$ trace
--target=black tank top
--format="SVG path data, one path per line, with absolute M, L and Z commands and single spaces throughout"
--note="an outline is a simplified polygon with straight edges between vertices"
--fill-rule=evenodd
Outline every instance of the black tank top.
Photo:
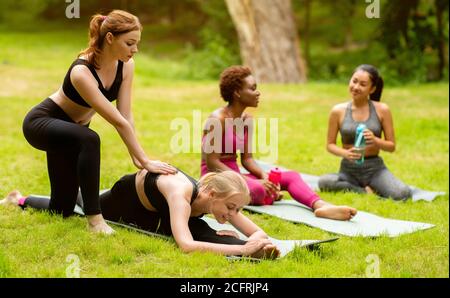
M 98 83 L 99 89 L 104 96 L 111 102 L 117 99 L 118 94 L 122 81 L 122 76 L 123 62 L 119 60 L 118 62 L 116 75 L 113 83 L 109 90 L 105 89 L 93 65 L 92 65 L 86 60 L 78 58 L 73 62 L 65 76 L 63 83 L 62 88 L 66 96 L 74 102 L 82 106 L 91 108 L 90 106 L 81 96 L 77 91 L 73 85 L 70 79 L 70 73 L 74 66 L 79 65 L 84 65 L 88 67 L 91 72 Z
M 373 132 L 376 137 L 381 137 L 382 127 L 379 119 L 374 105 L 370 99 L 369 102 L 369 117 L 366 121 L 358 122 L 353 119 L 352 114 L 352 101 L 347 106 L 342 124 L 341 123 L 340 132 L 341 136 L 342 144 L 354 144 L 354 142 L 356 131 L 356 127 L 361 123 L 365 124 L 369 130 Z

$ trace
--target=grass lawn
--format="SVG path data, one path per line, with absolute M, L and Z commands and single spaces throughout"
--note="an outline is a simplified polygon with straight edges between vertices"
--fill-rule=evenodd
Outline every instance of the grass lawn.
M 324 244 L 316 251 L 297 249 L 283 259 L 256 263 L 227 261 L 224 257 L 208 253 L 183 254 L 173 242 L 154 238 L 118 228 L 116 236 L 108 237 L 87 233 L 85 219 L 77 217 L 66 219 L 33 210 L 22 211 L 17 208 L 0 207 L 0 277 L 64 277 L 74 262 L 70 255 L 78 256 L 81 277 L 364 277 L 368 267 L 367 256 L 374 254 L 380 259 L 380 277 L 449 277 L 449 211 L 448 194 L 430 202 L 397 202 L 379 199 L 373 195 L 319 193 L 321 197 L 336 204 L 344 204 L 385 217 L 431 223 L 435 228 L 394 238 L 383 237 L 374 239 L 342 237 L 336 242 Z M 50 189 L 47 175 L 45 153 L 32 148 L 23 137 L 21 127 L 23 118 L 29 109 L 58 89 L 68 68 L 78 51 L 85 46 L 85 32 L 16 33 L 0 31 L 0 75 L 2 79 L 0 121 L 0 194 L 4 197 L 11 189 L 18 189 L 24 194 L 49 194 Z M 168 59 L 156 59 L 143 50 L 137 55 L 133 105 L 136 127 L 140 141 L 150 156 L 176 165 L 195 177 L 199 176 L 200 154 L 195 152 L 175 154 L 170 151 L 170 141 L 175 132 L 170 129 L 170 122 L 176 118 L 186 118 L 192 123 L 193 110 L 200 111 L 204 120 L 213 109 L 224 103 L 220 100 L 217 81 L 194 81 L 185 79 L 186 67 Z M 392 87 L 387 84 L 382 100 L 391 107 L 396 131 L 397 152 L 381 154 L 390 170 L 405 183 L 425 189 L 448 191 L 449 148 L 448 143 L 448 84 L 429 84 Z M 251 112 L 255 118 L 278 118 L 279 133 L 278 160 L 280 164 L 304 173 L 319 175 L 337 171 L 340 160 L 325 151 L 325 144 L 328 113 L 333 105 L 348 99 L 346 84 L 311 83 L 304 85 L 282 85 L 260 84 L 261 100 L 259 110 Z M 108 188 L 123 175 L 135 171 L 125 146 L 112 126 L 96 115 L 90 127 L 100 134 L 102 142 L 101 188 Z M 327 232 L 263 215 L 245 213 L 273 237 L 281 239 L 325 239 L 336 236 Z

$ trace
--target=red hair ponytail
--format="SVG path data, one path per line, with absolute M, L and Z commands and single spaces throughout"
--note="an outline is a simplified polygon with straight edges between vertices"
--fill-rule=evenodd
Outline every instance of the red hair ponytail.
M 97 69 L 99 68 L 98 62 L 98 58 L 102 51 L 104 41 L 107 33 L 110 32 L 115 36 L 138 30 L 142 31 L 142 25 L 137 17 L 125 11 L 119 10 L 114 10 L 106 16 L 99 14 L 92 16 L 89 27 L 89 46 L 78 54 L 78 58 L 82 55 L 87 56 L 87 61 Z

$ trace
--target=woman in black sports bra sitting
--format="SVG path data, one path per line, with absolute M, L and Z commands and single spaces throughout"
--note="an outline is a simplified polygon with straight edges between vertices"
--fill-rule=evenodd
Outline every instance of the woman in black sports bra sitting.
M 396 148 L 392 116 L 388 106 L 380 101 L 383 88 L 383 80 L 376 68 L 370 65 L 360 65 L 355 70 L 349 82 L 349 90 L 352 98 L 350 102 L 341 103 L 333 107 L 329 117 L 327 144 L 327 151 L 342 158 L 339 174 L 330 174 L 322 176 L 319 181 L 319 189 L 327 191 L 352 191 L 361 193 L 374 192 L 382 197 L 390 197 L 396 200 L 402 200 L 411 196 L 411 191 L 409 187 L 399 180 L 388 170 L 379 154 L 380 150 L 393 152 Z M 361 165 L 356 162 L 362 156 L 354 146 L 356 128 L 359 123 L 365 124 L 367 128 L 364 132 L 364 138 L 367 145 L 365 149 L 365 160 Z M 336 145 L 336 140 L 339 131 L 341 135 L 343 149 Z
M 163 175 L 155 173 L 151 173 L 144 169 L 134 174 L 123 176 L 111 189 L 100 195 L 100 205 L 105 219 L 134 225 L 142 229 L 165 235 L 172 235 L 183 252 L 206 251 L 227 255 L 240 255 L 261 258 L 276 258 L 279 254 L 279 250 L 272 244 L 263 230 L 240 212 L 241 208 L 250 202 L 250 194 L 245 180 L 237 173 L 233 171 L 214 172 L 204 175 L 198 182 L 180 170 L 174 175 Z M 32 196 L 24 197 L 17 191 L 13 191 L 4 199 L 0 201 L 0 205 L 16 205 L 41 209 L 49 209 L 49 199 L 41 196 Z M 247 241 L 240 240 L 234 231 L 216 231 L 208 226 L 200 217 L 208 213 L 212 214 L 219 223 L 229 222 L 241 232 L 248 237 Z
M 142 27 L 137 17 L 124 11 L 114 10 L 106 16 L 96 15 L 92 17 L 89 32 L 90 36 L 89 47 L 80 53 L 78 59 L 74 61 L 67 73 L 61 88 L 31 110 L 24 119 L 23 130 L 26 139 L 33 147 L 47 152 L 47 163 L 51 189 L 50 211 L 69 217 L 73 212 L 79 187 L 83 196 L 85 210 L 88 221 L 88 227 L 91 231 L 109 234 L 113 232 L 103 219 L 99 202 L 100 152 L 100 140 L 98 135 L 88 127 L 92 117 L 96 112 L 114 126 L 125 144 L 135 165 L 139 168 L 144 168 L 151 172 L 167 174 L 176 174 L 176 169 L 166 163 L 149 159 L 136 138 L 131 111 L 131 90 L 134 68 L 132 57 L 137 51 L 137 45 L 140 40 Z M 117 109 L 110 103 L 117 98 Z

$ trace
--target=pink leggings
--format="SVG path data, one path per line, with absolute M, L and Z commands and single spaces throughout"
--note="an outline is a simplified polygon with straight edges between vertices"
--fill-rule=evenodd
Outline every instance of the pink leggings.
M 292 171 L 283 171 L 280 183 L 281 190 L 287 190 L 291 197 L 300 203 L 312 208 L 313 204 L 321 198 L 304 182 L 299 173 Z M 257 177 L 251 174 L 243 174 L 247 182 L 251 196 L 251 205 L 264 205 L 265 203 L 266 192 L 264 187 Z M 236 160 L 221 160 L 221 162 L 236 172 L 240 173 Z M 209 172 L 204 161 L 202 161 L 201 170 L 201 174 L 202 176 Z

